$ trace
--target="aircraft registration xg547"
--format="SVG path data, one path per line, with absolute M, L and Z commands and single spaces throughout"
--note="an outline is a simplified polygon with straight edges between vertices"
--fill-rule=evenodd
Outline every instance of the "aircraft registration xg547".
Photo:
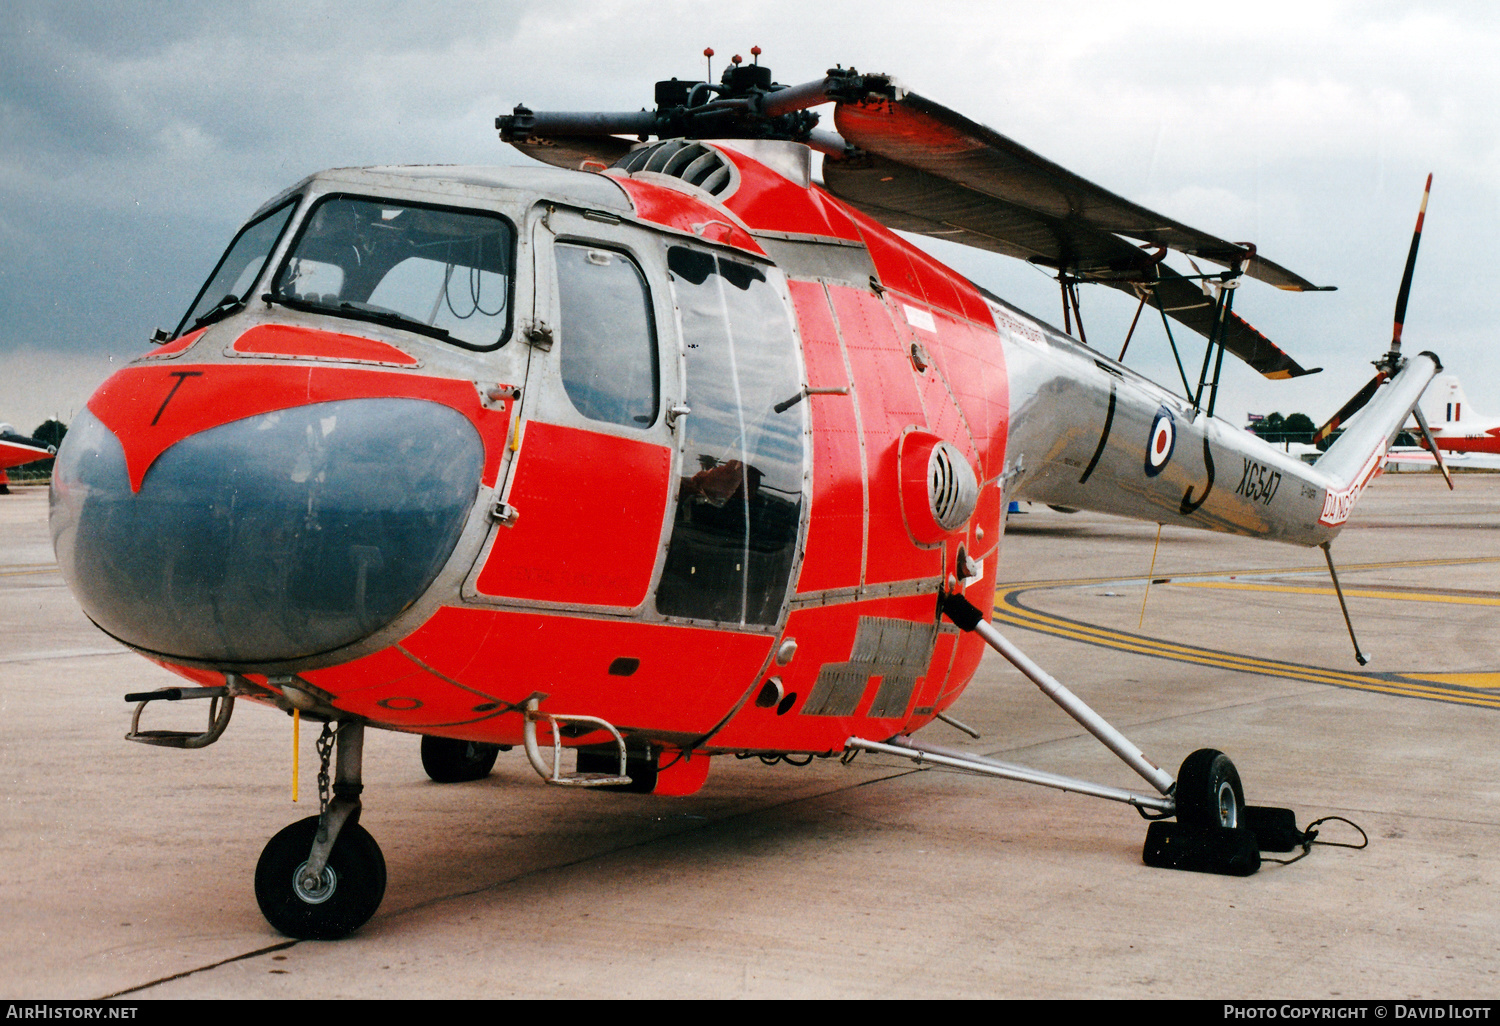
M 548 783 L 685 794 L 701 787 L 715 755 L 883 752 L 1125 801 L 1221 857 L 1207 868 L 1253 872 L 1262 849 L 1233 764 L 1211 748 L 1193 753 L 1174 780 L 988 624 L 1007 502 L 1022 499 L 1312 546 L 1334 538 L 1438 364 L 1434 356 L 1387 354 L 1389 374 L 1362 417 L 1311 467 L 1211 415 L 1224 350 L 1273 378 L 1306 372 L 1229 308 L 1242 275 L 1293 291 L 1314 286 L 1255 253 L 1137 207 L 884 77 L 839 69 L 800 87 L 777 86 L 766 67 L 735 62 L 719 82 L 659 82 L 656 110 L 625 114 L 515 113 L 498 120 L 503 138 L 556 167 L 377 167 L 319 172 L 267 203 L 236 236 L 177 328 L 100 388 L 69 430 L 53 476 L 52 528 L 61 569 L 87 614 L 108 634 L 197 685 L 139 695 L 131 739 L 190 749 L 214 742 L 243 698 L 323 721 L 321 811 L 272 838 L 255 873 L 260 907 L 277 930 L 298 937 L 341 937 L 372 916 L 385 889 L 385 860 L 358 820 L 365 727 L 420 733 L 428 774 L 447 781 L 483 777 L 502 746 L 519 746 Z M 1056 269 L 1073 310 L 1080 280 L 1122 288 L 1210 338 L 1197 388 L 1183 398 L 996 298 L 903 240 L 893 228 L 944 236 Z M 963 693 L 990 643 L 1147 780 L 1147 794 L 1024 769 L 913 739 Z M 206 697 L 210 723 L 202 734 L 140 729 L 149 700 Z M 1226 269 L 1190 278 L 1161 263 L 1169 247 Z M 837 132 L 817 128 L 812 107 L 829 102 Z M 822 184 L 810 174 L 813 148 L 825 153 Z

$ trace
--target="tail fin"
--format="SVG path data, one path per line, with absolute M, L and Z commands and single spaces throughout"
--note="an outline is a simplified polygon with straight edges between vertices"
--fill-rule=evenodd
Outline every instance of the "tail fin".
M 1472 420 L 1476 415 L 1470 410 L 1458 375 L 1444 374 L 1435 379 L 1424 395 L 1421 406 L 1428 421 L 1434 428 L 1459 427 L 1466 417 Z

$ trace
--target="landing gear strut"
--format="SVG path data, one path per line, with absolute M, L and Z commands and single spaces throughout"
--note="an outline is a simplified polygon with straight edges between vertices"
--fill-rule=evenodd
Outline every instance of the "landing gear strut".
M 362 760 L 363 723 L 346 720 L 335 730 L 326 725 L 317 745 L 322 759 L 319 781 L 321 813 L 289 825 L 269 840 L 260 857 L 255 874 L 256 897 L 264 917 L 282 934 L 300 939 L 330 940 L 344 937 L 367 922 L 382 901 L 386 883 L 386 869 L 382 853 L 371 835 L 359 825 Z M 330 802 L 328 783 L 328 761 L 336 746 L 337 761 Z
M 1129 803 L 1151 820 L 1142 859 L 1150 866 L 1246 876 L 1259 870 L 1262 850 L 1287 851 L 1310 840 L 1310 835 L 1297 831 L 1292 810 L 1247 806 L 1239 776 L 1229 757 L 1214 749 L 1195 750 L 1182 764 L 1175 783 L 1170 775 L 1149 761 L 1139 749 L 984 620 L 982 613 L 959 595 L 947 595 L 940 608 L 960 629 L 976 632 L 1078 722 L 1157 789 L 1160 798 L 1020 766 L 968 752 L 943 748 L 901 734 L 882 743 L 851 736 L 845 747 L 880 752 L 1003 778 Z M 1163 821 L 1175 814 L 1177 823 Z

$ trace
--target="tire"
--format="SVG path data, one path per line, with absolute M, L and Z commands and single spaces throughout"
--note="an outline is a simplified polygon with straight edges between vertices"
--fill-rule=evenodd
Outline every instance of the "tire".
M 356 823 L 345 823 L 332 851 L 323 878 L 329 890 L 312 901 L 298 885 L 295 877 L 308 858 L 318 826 L 319 816 L 312 816 L 285 827 L 268 842 L 261 855 L 255 873 L 255 892 L 262 914 L 277 931 L 289 937 L 307 940 L 334 940 L 347 936 L 369 920 L 382 900 L 386 884 L 386 867 L 380 848 L 369 833 Z
M 1179 822 L 1185 825 L 1198 827 L 1233 828 L 1243 825 L 1245 805 L 1244 793 L 1237 771 L 1229 758 L 1217 750 L 1203 749 L 1194 752 L 1185 760 L 1179 771 L 1176 788 L 1176 815 Z
M 428 776 L 437 783 L 453 783 L 475 781 L 490 775 L 498 755 L 499 745 L 423 735 L 421 742 L 421 758 L 423 767 Z

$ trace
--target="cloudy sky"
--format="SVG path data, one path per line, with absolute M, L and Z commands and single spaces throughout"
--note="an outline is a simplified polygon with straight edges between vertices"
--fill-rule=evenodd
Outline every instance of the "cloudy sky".
M 1328 413 L 1359 386 L 1389 339 L 1394 300 L 1426 172 L 1436 177 L 1404 338 L 1411 349 L 1430 348 L 1463 377 L 1475 407 L 1500 414 L 1500 290 L 1486 277 L 1500 226 L 1500 9 L 1486 3 L 1169 3 L 853 2 L 720 4 L 602 0 L 454 2 L 131 3 L 7 0 L 0 8 L 0 417 L 28 431 L 54 413 L 68 421 L 112 367 L 144 350 L 152 327 L 174 325 L 239 223 L 267 197 L 322 167 L 382 163 L 527 163 L 495 138 L 492 119 L 522 101 L 536 109 L 635 109 L 649 104 L 656 78 L 702 76 L 705 45 L 724 58 L 758 43 L 780 82 L 814 80 L 835 63 L 895 74 L 910 88 L 988 125 L 1117 193 L 1223 238 L 1255 241 L 1267 257 L 1339 292 L 1299 296 L 1248 283 L 1235 308 L 1305 364 L 1329 369 L 1299 383 L 1271 383 L 1238 366 L 1228 371 L 1220 412 L 1238 422 L 1246 411 Z M 1056 286 L 1037 270 L 999 257 L 933 246 L 967 275 L 1050 321 L 1060 320 Z M 1116 351 L 1134 304 L 1102 287 L 1083 296 L 1091 342 Z M 1132 343 L 1146 370 L 1167 381 L 1160 328 Z

